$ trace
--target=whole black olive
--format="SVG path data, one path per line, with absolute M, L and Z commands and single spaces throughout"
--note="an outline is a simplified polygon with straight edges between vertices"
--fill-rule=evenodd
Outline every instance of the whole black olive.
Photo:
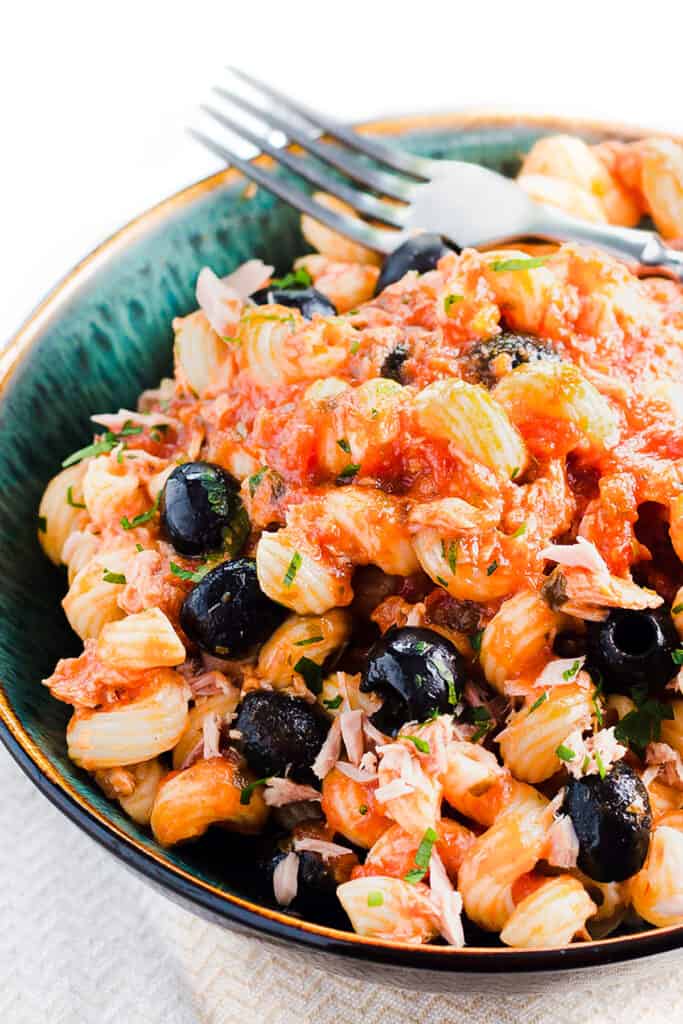
M 360 687 L 361 692 L 375 692 L 384 699 L 382 706 L 372 717 L 373 722 L 384 732 L 394 735 L 406 721 L 424 721 L 435 712 L 452 712 L 465 682 L 465 662 L 456 647 L 439 633 L 423 627 L 391 627 L 370 649 Z
M 652 819 L 648 793 L 640 778 L 628 765 L 621 760 L 602 778 L 597 774 L 590 774 L 578 779 L 573 778 L 567 783 L 562 809 L 570 817 L 579 842 L 578 866 L 589 877 L 601 882 L 623 881 L 641 869 L 648 852 Z
M 661 608 L 654 610 L 638 610 L 614 609 L 604 621 L 597 623 L 587 622 L 587 668 L 597 668 L 602 675 L 606 692 L 628 692 L 632 687 L 645 684 L 649 690 L 665 685 L 677 672 L 679 667 L 673 660 L 672 655 L 679 646 L 680 642 L 667 608 Z
M 239 483 L 220 466 L 207 462 L 197 461 L 184 463 L 175 468 L 166 481 L 161 497 L 160 510 L 162 531 L 178 552 L 190 556 L 196 556 L 223 548 L 231 556 L 238 555 L 249 533 L 249 521 L 239 494 Z
M 400 342 L 385 358 L 381 368 L 379 376 L 383 378 L 395 380 L 399 383 L 404 383 L 402 376 L 402 368 L 403 364 L 410 354 L 408 348 Z
M 266 287 L 254 293 L 250 298 L 258 305 L 275 304 L 298 309 L 306 319 L 311 319 L 316 314 L 327 316 L 337 315 L 336 307 L 326 296 L 313 287 L 303 288 L 280 288 Z
M 329 729 L 329 720 L 317 707 L 302 699 L 290 697 L 278 691 L 253 690 L 247 693 L 241 703 L 233 728 L 242 733 L 238 744 L 250 767 L 259 777 L 282 776 L 289 765 L 293 775 L 306 776 L 322 745 Z
M 273 601 L 263 593 L 258 582 L 255 562 L 247 558 L 221 563 L 205 575 L 184 600 L 180 614 L 180 623 L 187 636 L 206 651 L 218 656 L 238 657 L 244 654 L 255 644 L 265 641 L 282 622 L 288 613 L 286 609 Z
M 298 854 L 297 893 L 290 906 L 305 916 L 317 919 L 330 916 L 342 918 L 336 893 L 338 885 L 348 880 L 352 869 L 358 862 L 354 854 L 325 860 L 320 854 L 301 850 Z M 272 899 L 273 887 L 273 872 L 292 847 L 292 838 L 275 843 L 270 843 L 257 863 L 257 872 L 264 881 L 267 893 Z
M 468 374 L 475 382 L 491 388 L 500 380 L 500 373 L 496 373 L 493 362 L 502 356 L 506 357 L 505 373 L 524 363 L 540 361 L 559 361 L 560 356 L 548 342 L 534 336 L 505 332 L 489 340 L 476 343 L 467 354 Z
M 415 269 L 419 274 L 435 269 L 439 260 L 451 250 L 439 235 L 430 233 L 422 233 L 410 238 L 386 257 L 375 290 L 375 295 L 379 295 L 385 288 L 402 278 L 408 272 Z

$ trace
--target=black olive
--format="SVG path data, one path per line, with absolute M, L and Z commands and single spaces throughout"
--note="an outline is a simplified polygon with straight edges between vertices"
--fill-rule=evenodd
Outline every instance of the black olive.
M 641 869 L 648 852 L 652 819 L 648 793 L 640 778 L 628 765 L 621 760 L 602 779 L 599 774 L 590 774 L 578 779 L 571 778 L 567 785 L 562 810 L 570 817 L 579 842 L 578 866 L 588 877 L 601 882 L 623 881 Z
M 205 575 L 184 600 L 180 614 L 180 623 L 187 636 L 206 651 L 219 656 L 238 657 L 244 654 L 255 644 L 265 641 L 282 622 L 288 613 L 286 609 L 272 601 L 261 589 L 258 582 L 255 562 L 247 558 L 221 563 Z
M 356 858 L 325 860 L 320 854 L 309 851 L 299 851 L 298 856 L 297 891 L 296 896 L 290 905 L 291 909 L 299 912 L 306 917 L 318 919 L 332 915 L 335 919 L 343 920 L 336 893 L 338 885 L 349 879 L 351 869 L 357 862 Z M 257 875 L 262 878 L 268 895 L 272 900 L 273 890 L 273 873 L 278 864 L 292 848 L 292 839 L 288 838 L 275 843 L 271 841 L 263 851 L 257 863 Z
M 394 735 L 406 721 L 424 721 L 435 712 L 452 712 L 465 682 L 465 662 L 455 646 L 440 634 L 427 628 L 415 627 L 391 627 L 370 649 L 360 687 L 361 692 L 375 692 L 384 699 L 382 707 L 374 714 L 372 720 L 381 731 Z
M 332 316 L 337 315 L 337 311 L 333 303 L 323 294 L 314 288 L 280 288 L 266 287 L 254 293 L 251 298 L 257 305 L 274 304 L 297 308 L 306 319 L 311 319 L 316 314 L 324 316 Z
M 322 745 L 329 729 L 329 720 L 317 707 L 302 699 L 290 697 L 277 691 L 254 690 L 247 693 L 240 705 L 234 728 L 242 734 L 238 744 L 250 767 L 259 777 L 283 776 L 289 765 L 293 775 L 306 776 Z
M 557 634 L 553 643 L 553 653 L 561 658 L 575 658 L 583 656 L 585 653 L 586 640 L 584 635 L 572 632 L 565 632 Z
M 451 250 L 439 235 L 430 233 L 422 233 L 410 238 L 386 257 L 375 290 L 375 295 L 379 295 L 385 288 L 404 277 L 409 271 L 414 270 L 421 274 L 431 270 L 435 269 L 439 260 Z
M 506 370 L 513 369 L 525 363 L 541 361 L 559 361 L 560 357 L 550 343 L 534 336 L 505 332 L 489 340 L 476 343 L 467 353 L 466 360 L 469 365 L 469 375 L 478 383 L 490 388 L 494 386 L 500 378 L 493 368 L 494 361 L 501 356 L 506 356 Z
M 673 662 L 672 654 L 681 644 L 667 608 L 660 608 L 655 610 L 638 610 L 614 609 L 604 621 L 597 623 L 587 622 L 587 637 L 586 648 L 588 667 L 598 669 L 602 675 L 606 692 L 628 692 L 632 687 L 646 685 L 650 691 L 666 684 L 678 672 L 678 665 Z
M 410 354 L 405 344 L 399 343 L 386 357 L 382 365 L 379 376 L 383 378 L 395 380 L 399 383 L 404 383 L 402 376 L 402 368 L 403 364 Z
M 166 481 L 162 494 L 160 508 L 162 531 L 178 552 L 190 556 L 196 556 L 223 548 L 231 557 L 239 554 L 249 533 L 249 521 L 239 494 L 239 483 L 220 466 L 202 461 L 184 463 L 175 468 Z

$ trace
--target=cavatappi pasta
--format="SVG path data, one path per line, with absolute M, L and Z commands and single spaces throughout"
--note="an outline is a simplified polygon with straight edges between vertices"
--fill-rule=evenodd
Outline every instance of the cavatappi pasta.
M 401 942 L 463 944 L 470 928 L 516 947 L 557 946 L 612 934 L 624 920 L 657 927 L 683 923 L 683 289 L 661 276 L 642 277 L 603 252 L 579 245 L 457 253 L 433 239 L 433 269 L 397 275 L 388 256 L 378 295 L 379 258 L 305 216 L 302 232 L 317 251 L 298 260 L 283 280 L 256 259 L 221 280 L 207 267 L 197 277 L 198 310 L 173 320 L 175 375 L 141 396 L 138 409 L 98 414 L 95 442 L 69 457 L 43 493 L 38 536 L 48 558 L 69 571 L 63 611 L 84 645 L 80 657 L 61 660 L 45 685 L 74 709 L 67 730 L 68 755 L 165 847 L 220 830 L 241 834 L 268 901 L 323 921 L 343 910 L 359 935 Z M 665 139 L 599 145 L 560 135 L 540 140 L 524 160 L 518 181 L 532 196 L 594 221 L 633 226 L 647 212 L 667 239 L 683 235 L 683 152 Z M 409 240 L 401 256 L 403 268 L 421 242 Z

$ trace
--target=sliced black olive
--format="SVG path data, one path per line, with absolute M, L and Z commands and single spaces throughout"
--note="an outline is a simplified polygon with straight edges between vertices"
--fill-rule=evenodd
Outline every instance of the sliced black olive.
M 360 686 L 362 692 L 374 692 L 384 699 L 382 706 L 372 717 L 373 722 L 384 732 L 394 735 L 406 721 L 424 721 L 435 712 L 444 713 L 453 711 L 465 681 L 465 662 L 455 646 L 440 634 L 427 628 L 415 627 L 391 627 L 373 646 L 368 653 L 366 666 Z
M 206 574 L 184 600 L 180 614 L 180 623 L 187 636 L 208 652 L 223 657 L 238 657 L 244 654 L 255 644 L 265 641 L 284 619 L 288 613 L 286 609 L 274 602 L 263 593 L 258 582 L 255 562 L 247 558 L 220 564 Z
M 329 720 L 317 707 L 302 699 L 290 697 L 277 691 L 254 690 L 246 694 L 240 706 L 234 728 L 242 734 L 238 744 L 250 767 L 259 777 L 282 776 L 290 765 L 292 774 L 306 776 L 322 745 L 329 729 Z
M 539 361 L 559 361 L 560 356 L 548 342 L 534 336 L 505 332 L 489 340 L 478 342 L 467 353 L 468 375 L 478 383 L 490 388 L 494 386 L 500 378 L 500 372 L 496 373 L 494 362 L 501 357 L 505 357 L 505 372 L 527 363 Z
M 160 508 L 162 530 L 177 551 L 185 555 L 194 556 L 221 549 L 233 557 L 240 552 L 249 533 L 249 521 L 240 497 L 238 481 L 218 465 L 201 461 L 184 463 L 175 468 L 167 480 L 162 493 Z
M 588 877 L 602 882 L 623 881 L 641 869 L 648 852 L 652 822 L 651 810 L 647 790 L 636 773 L 622 761 L 617 763 L 602 779 L 599 774 L 590 774 L 578 779 L 569 779 L 561 811 L 570 817 L 579 842 L 578 866 Z
M 325 860 L 320 854 L 309 851 L 299 851 L 298 857 L 297 894 L 289 907 L 307 917 L 318 919 L 322 916 L 331 916 L 341 919 L 340 906 L 336 894 L 338 886 L 349 879 L 352 869 L 357 863 L 357 857 L 348 855 Z M 275 843 L 271 843 L 263 852 L 257 866 L 257 872 L 264 880 L 268 893 L 272 899 L 273 889 L 273 874 L 278 864 L 292 848 L 292 838 L 288 838 Z
M 375 295 L 379 295 L 385 288 L 402 278 L 409 271 L 414 270 L 421 274 L 433 269 L 437 266 L 438 261 L 451 250 L 438 234 L 424 233 L 410 238 L 386 257 L 375 290 Z
M 380 377 L 394 380 L 400 383 L 404 383 L 402 376 L 402 368 L 403 364 L 410 354 L 408 348 L 400 342 L 386 357 L 380 370 Z
M 275 304 L 298 309 L 306 319 L 310 319 L 316 314 L 327 316 L 333 316 L 337 314 L 337 310 L 331 301 L 323 294 L 313 287 L 303 288 L 280 288 L 266 287 L 254 293 L 250 298 L 258 305 Z
M 589 666 L 598 669 L 603 678 L 605 691 L 610 692 L 628 692 L 633 687 L 645 684 L 651 691 L 667 683 L 678 671 L 679 666 L 674 663 L 672 656 L 680 643 L 668 609 L 661 608 L 654 610 L 638 610 L 614 609 L 602 623 L 588 623 L 586 650 Z

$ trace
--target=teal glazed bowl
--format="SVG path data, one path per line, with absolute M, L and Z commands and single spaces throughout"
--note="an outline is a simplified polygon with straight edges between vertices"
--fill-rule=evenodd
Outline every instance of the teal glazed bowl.
M 53 699 L 41 684 L 59 657 L 75 654 L 81 648 L 60 607 L 67 580 L 43 555 L 36 540 L 37 508 L 44 485 L 59 469 L 64 455 L 88 443 L 92 434 L 91 413 L 133 407 L 140 392 L 171 372 L 172 319 L 193 310 L 196 274 L 206 263 L 222 276 L 253 255 L 286 270 L 305 249 L 297 214 L 261 190 L 248 198 L 244 179 L 229 169 L 181 191 L 126 226 L 78 265 L 49 295 L 6 348 L 0 362 L 0 484 L 3 495 L 0 532 L 0 739 L 36 786 L 78 826 L 174 900 L 224 926 L 283 945 L 316 966 L 377 981 L 433 991 L 479 989 L 506 992 L 536 988 L 571 971 L 603 971 L 620 962 L 628 972 L 647 971 L 670 960 L 683 944 L 683 927 L 655 930 L 560 948 L 525 950 L 470 945 L 461 950 L 367 940 L 349 931 L 307 922 L 256 900 L 248 859 L 239 856 L 239 841 L 221 837 L 219 851 L 207 842 L 165 850 L 107 799 L 87 774 L 76 768 L 67 758 L 65 736 L 69 708 Z M 540 135 L 561 131 L 580 134 L 590 140 L 643 134 L 618 125 L 577 123 L 550 118 L 472 113 L 392 120 L 363 126 L 363 130 L 420 154 L 470 160 L 514 175 L 521 156 Z

